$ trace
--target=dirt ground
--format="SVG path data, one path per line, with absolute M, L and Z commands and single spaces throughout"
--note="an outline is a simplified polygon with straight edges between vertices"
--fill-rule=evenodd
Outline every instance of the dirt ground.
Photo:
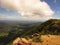
M 60 45 L 60 35 L 42 35 L 41 38 L 43 42 L 41 43 L 32 42 L 31 45 Z
M 31 45 L 60 45 L 60 35 L 42 35 L 41 38 L 42 39 L 42 43 L 37 43 L 32 41 L 32 39 L 26 40 L 24 39 L 25 41 L 24 42 L 28 41 L 29 43 L 31 43 Z M 21 40 L 20 38 L 18 38 L 17 39 L 13 41 L 13 45 L 15 45 L 18 44 L 18 42 L 20 42 Z M 23 45 L 25 45 L 23 44 Z M 22 38 L 23 39 L 23 38 Z M 21 42 L 22 43 L 22 42 Z

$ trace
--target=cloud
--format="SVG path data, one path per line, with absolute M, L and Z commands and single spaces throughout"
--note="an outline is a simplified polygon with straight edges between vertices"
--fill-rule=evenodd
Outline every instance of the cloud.
M 0 20 L 18 20 L 21 19 L 17 16 L 13 16 L 2 14 L 0 14 Z
M 0 20 L 5 20 L 12 19 L 12 16 L 4 15 L 5 14 L 0 14 Z
M 48 18 L 52 17 L 52 16 L 54 12 L 53 11 L 47 3 L 43 1 L 39 0 L 0 0 L 0 7 L 5 8 L 9 10 L 14 10 L 20 14 L 21 16 L 31 19 L 37 19 Z
M 1 14 L 0 15 L 0 19 L 3 19 L 4 17 L 4 20 L 6 16 Z
M 31 18 L 21 17 L 12 15 L 0 14 L 0 20 L 16 20 L 20 21 L 23 20 L 21 21 L 28 20 L 32 20 L 32 18 L 30 19 Z M 34 19 L 33 18 L 33 20 L 34 20 Z

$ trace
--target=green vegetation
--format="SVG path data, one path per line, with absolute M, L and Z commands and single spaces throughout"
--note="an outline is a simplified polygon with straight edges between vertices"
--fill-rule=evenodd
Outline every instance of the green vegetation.
M 58 35 L 56 34 L 60 35 L 60 20 L 56 19 L 51 19 L 41 24 L 40 27 L 38 27 L 39 32 L 45 32 L 42 34 L 49 34 Z
M 7 33 L 0 33 L 0 36 L 7 36 L 9 34 Z
M 14 24 L 14 25 L 3 23 L 2 25 L 0 22 L 0 45 L 10 45 L 13 40 L 18 37 L 23 37 L 27 39 L 32 38 L 30 39 L 34 39 L 32 40 L 36 42 L 41 42 L 43 40 L 40 39 L 41 35 L 45 35 L 49 34 L 54 35 L 60 35 L 60 19 L 51 19 L 47 21 L 42 23 L 31 24 L 29 25 L 30 24 L 26 25 L 28 27 L 24 27 L 26 26 L 24 24 L 23 26 L 19 24 Z M 33 36 L 32 37 L 32 35 L 33 35 Z

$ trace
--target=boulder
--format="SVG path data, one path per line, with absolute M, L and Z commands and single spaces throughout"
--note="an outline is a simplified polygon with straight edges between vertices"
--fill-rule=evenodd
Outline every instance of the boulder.
M 18 38 L 20 37 L 16 38 L 13 42 L 13 45 L 28 45 L 28 41 L 24 38 Z

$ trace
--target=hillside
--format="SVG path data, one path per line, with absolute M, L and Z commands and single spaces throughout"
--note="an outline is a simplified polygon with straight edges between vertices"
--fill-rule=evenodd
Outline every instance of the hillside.
M 41 24 L 36 25 L 35 27 L 25 33 L 24 35 L 31 34 L 31 35 L 35 33 L 43 34 L 44 35 L 49 34 L 58 35 L 56 34 L 60 35 L 60 19 L 51 19 L 46 21 Z
M 33 38 L 38 35 L 37 34 L 39 34 L 38 37 L 42 35 L 47 35 L 47 34 L 50 34 L 50 35 L 60 35 L 60 19 L 51 19 L 46 21 L 46 22 L 43 22 L 43 23 L 28 24 L 28 25 L 26 24 L 26 25 L 24 25 L 23 24 L 22 25 L 21 24 L 20 25 L 18 24 L 18 26 L 15 25 L 15 26 L 13 26 L 14 28 L 11 28 L 11 30 L 9 32 L 7 36 L 0 37 L 0 43 L 4 44 L 4 45 L 13 41 L 15 38 L 17 38 L 17 37 L 24 37 L 24 38 Z M 32 37 L 32 35 L 34 36 Z M 5 42 L 4 40 L 6 40 Z M 30 27 L 28 28 L 28 27 Z M 21 29 L 21 28 L 23 28 Z M 6 39 L 6 38 L 8 38 Z M 23 29 L 23 30 L 22 29 Z M 25 29 L 25 30 L 24 30 Z
M 43 34 L 43 32 L 47 34 L 60 34 L 60 19 L 51 19 L 41 24 L 40 27 L 36 28 L 40 31 L 38 32 L 42 32 Z

